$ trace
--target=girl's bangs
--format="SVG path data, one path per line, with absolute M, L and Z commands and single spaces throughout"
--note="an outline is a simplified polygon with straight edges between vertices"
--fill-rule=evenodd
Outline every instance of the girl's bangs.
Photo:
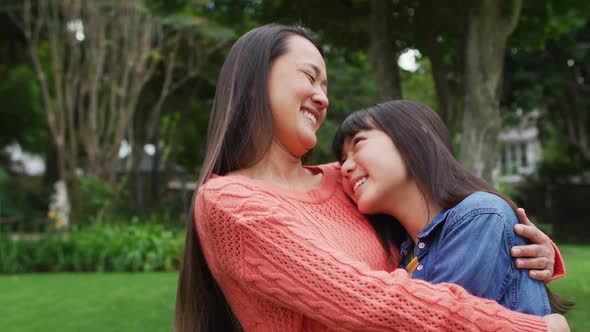
M 375 125 L 372 121 L 372 117 L 367 110 L 360 110 L 349 115 L 339 127 L 335 135 L 332 145 L 332 151 L 335 157 L 340 161 L 342 156 L 343 148 L 345 141 L 355 136 L 359 131 L 375 129 Z

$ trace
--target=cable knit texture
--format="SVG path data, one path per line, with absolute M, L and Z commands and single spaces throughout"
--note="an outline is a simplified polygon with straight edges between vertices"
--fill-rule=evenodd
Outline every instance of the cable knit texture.
M 393 265 L 389 264 L 374 231 L 341 190 L 339 169 L 337 163 L 309 168 L 315 172 L 323 172 L 322 184 L 317 188 L 306 192 L 288 190 L 269 183 L 240 176 L 214 176 L 199 189 L 195 206 L 195 221 L 206 259 L 214 276 L 246 331 L 349 331 L 353 330 L 372 331 L 546 331 L 545 322 L 540 318 L 510 311 L 494 302 L 473 297 L 458 285 L 446 284 L 433 285 L 417 280 L 409 279 L 406 270 L 391 268 L 398 265 L 398 256 L 394 257 Z

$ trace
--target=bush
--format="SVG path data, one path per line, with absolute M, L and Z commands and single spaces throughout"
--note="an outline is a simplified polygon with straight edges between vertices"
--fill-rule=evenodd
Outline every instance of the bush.
M 30 231 L 34 229 L 33 222 L 40 219 L 46 218 L 49 205 L 50 188 L 44 187 L 41 183 L 42 179 L 37 177 L 17 176 L 12 176 L 0 169 L 0 218 L 8 218 L 15 217 L 22 221 L 23 231 Z M 1 231 L 9 227 L 0 227 Z
M 127 204 L 128 200 L 127 185 L 127 178 L 123 178 L 114 184 L 109 183 L 95 176 L 78 176 L 80 207 L 80 214 L 76 217 L 83 223 L 87 223 L 95 219 L 109 218 L 114 214 L 118 214 L 120 209 Z
M 84 272 L 138 272 L 173 271 L 178 268 L 184 240 L 182 232 L 169 230 L 159 224 L 140 224 L 136 222 L 131 224 L 107 224 L 97 223 L 87 227 L 65 233 L 54 232 L 45 234 L 38 240 L 11 240 L 4 236 L 0 236 L 0 273 L 45 272 L 63 272 L 67 271 Z

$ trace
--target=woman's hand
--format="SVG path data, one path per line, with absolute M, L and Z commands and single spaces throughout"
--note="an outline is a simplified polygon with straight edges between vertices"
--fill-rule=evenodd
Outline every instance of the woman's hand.
M 543 317 L 547 324 L 547 331 L 550 332 L 569 332 L 570 330 L 569 326 L 564 316 L 563 316 L 559 314 L 552 314 Z
M 554 273 L 555 253 L 549 237 L 535 226 L 527 217 L 524 209 L 520 208 L 516 210 L 521 224 L 515 225 L 514 229 L 517 234 L 529 240 L 532 244 L 520 246 L 515 246 L 511 248 L 511 255 L 516 258 L 515 265 L 519 268 L 528 269 L 530 278 L 546 282 L 549 282 Z

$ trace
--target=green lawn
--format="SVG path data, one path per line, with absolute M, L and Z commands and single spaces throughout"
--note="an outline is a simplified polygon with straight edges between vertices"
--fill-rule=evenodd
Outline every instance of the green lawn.
M 0 330 L 8 332 L 22 332 L 53 331 L 67 332 L 74 331 L 122 331 L 129 332 L 170 331 L 174 304 L 177 273 L 146 273 L 128 274 L 112 273 L 110 274 L 30 274 L 11 276 L 0 276 Z M 564 245 L 560 247 L 565 258 L 568 272 L 567 278 L 553 282 L 551 288 L 560 294 L 576 301 L 576 307 L 566 315 L 572 331 L 590 331 L 590 322 L 585 318 L 590 308 L 590 246 L 568 246 Z
M 111 274 L 29 274 L 0 277 L 0 330 L 7 332 L 59 331 L 64 332 L 83 331 L 87 332 L 98 331 L 135 331 L 139 332 L 160 331 L 171 331 L 171 326 L 175 297 L 177 273 L 147 273 L 127 274 L 113 273 Z
M 570 325 L 571 331 L 590 331 L 590 322 L 587 318 L 590 311 L 590 246 L 559 245 L 560 249 L 565 260 L 567 271 L 567 277 L 554 281 L 549 287 L 560 295 L 574 300 L 576 304 L 572 310 L 565 315 Z

